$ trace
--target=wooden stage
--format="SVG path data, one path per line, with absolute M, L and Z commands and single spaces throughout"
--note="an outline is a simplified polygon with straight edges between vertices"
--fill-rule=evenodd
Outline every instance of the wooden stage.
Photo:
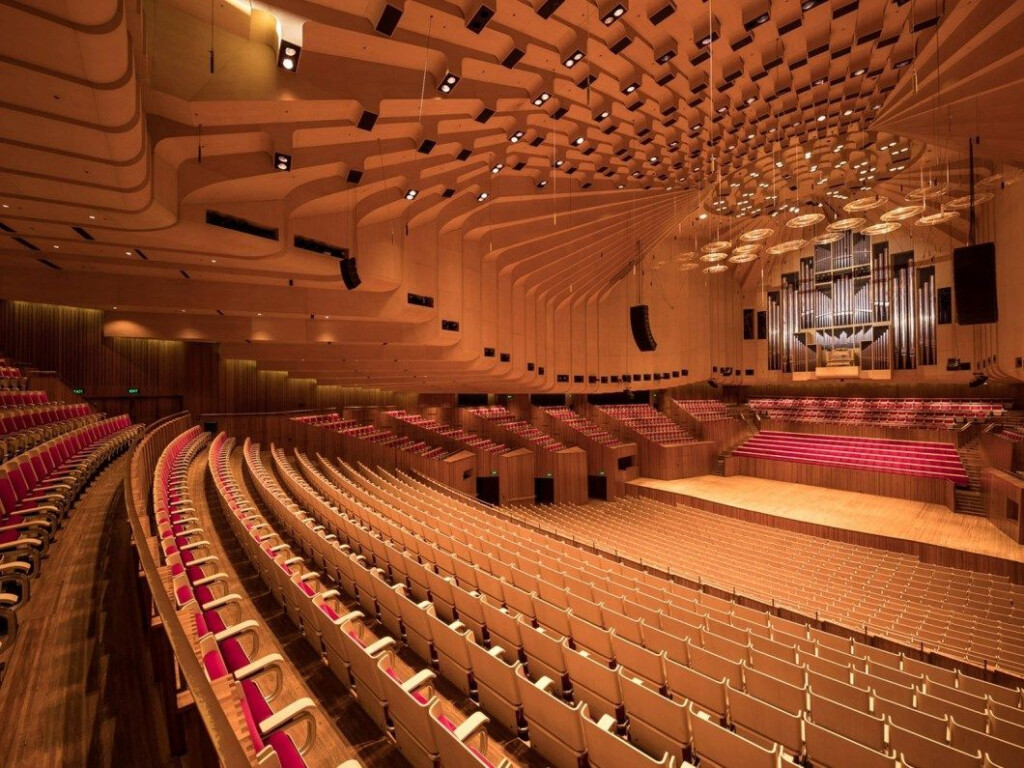
M 759 523 L 861 545 L 915 554 L 927 562 L 1007 575 L 1014 581 L 1024 582 L 1024 546 L 1016 543 L 986 518 L 954 513 L 943 505 L 839 490 L 739 475 L 728 477 L 705 475 L 675 480 L 641 478 L 627 483 L 627 494 L 650 496 L 662 501 L 679 503 Z

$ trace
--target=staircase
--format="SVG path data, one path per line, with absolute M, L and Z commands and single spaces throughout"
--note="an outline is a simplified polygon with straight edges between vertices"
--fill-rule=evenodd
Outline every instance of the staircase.
M 964 446 L 960 447 L 958 451 L 969 479 L 969 489 L 955 489 L 955 509 L 957 513 L 979 516 L 986 516 L 984 501 L 981 492 L 981 470 L 987 466 L 976 439 Z
M 716 456 L 715 461 L 712 467 L 711 474 L 717 476 L 724 477 L 725 475 L 724 469 L 726 453 L 721 453 Z

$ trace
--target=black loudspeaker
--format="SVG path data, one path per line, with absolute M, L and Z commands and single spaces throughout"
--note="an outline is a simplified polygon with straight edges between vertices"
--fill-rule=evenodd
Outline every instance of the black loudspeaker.
M 657 345 L 652 335 L 649 323 L 649 309 L 648 305 L 635 305 L 630 307 L 630 322 L 633 336 L 636 344 L 640 351 L 652 351 L 656 350 Z
M 937 301 L 937 325 L 947 325 L 952 323 L 952 290 L 950 287 L 938 288 L 936 293 Z
M 995 252 L 994 242 L 981 244 L 954 249 L 953 255 L 955 303 L 958 323 L 962 325 L 970 325 L 998 322 Z
M 349 257 L 340 260 L 340 272 L 345 285 L 348 290 L 353 290 L 362 283 L 357 271 L 356 258 Z

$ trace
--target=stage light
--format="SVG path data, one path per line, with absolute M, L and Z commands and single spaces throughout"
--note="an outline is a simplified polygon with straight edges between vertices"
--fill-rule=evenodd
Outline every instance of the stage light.
M 453 73 L 448 72 L 442 80 L 438 88 L 439 91 L 446 94 L 452 92 L 459 82 L 461 78 Z
M 286 71 L 294 73 L 297 69 L 299 57 L 301 52 L 301 47 L 292 43 L 282 40 L 279 47 L 278 66 Z

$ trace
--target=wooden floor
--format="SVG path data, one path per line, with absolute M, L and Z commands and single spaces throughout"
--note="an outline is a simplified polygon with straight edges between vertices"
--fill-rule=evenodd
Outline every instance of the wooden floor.
M 1024 546 L 1016 543 L 985 518 L 954 513 L 942 505 L 824 488 L 739 475 L 728 477 L 706 475 L 676 480 L 637 479 L 627 484 L 677 495 L 681 504 L 689 499 L 734 507 L 778 518 L 963 551 L 979 555 L 1024 563 Z
M 0 764 L 8 768 L 59 766 L 185 766 L 187 761 L 171 760 L 142 630 L 142 620 L 135 595 L 128 526 L 122 492 L 125 459 L 121 457 L 99 475 L 77 503 L 44 564 L 41 576 L 32 582 L 31 600 L 19 610 L 20 634 L 8 660 L 7 673 L 0 691 Z

